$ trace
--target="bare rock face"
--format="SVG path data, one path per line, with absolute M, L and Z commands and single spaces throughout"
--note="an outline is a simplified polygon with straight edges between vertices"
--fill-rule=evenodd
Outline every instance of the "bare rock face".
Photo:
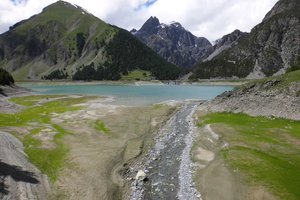
M 297 6 L 297 2 L 296 1 L 286 0 L 282 0 L 280 1 L 274 6 L 272 10 L 268 12 L 263 20 L 263 21 L 267 20 L 275 15 L 279 14 L 286 11 L 287 10 L 293 9 L 293 7 Z
M 39 170 L 29 162 L 23 150 L 23 145 L 18 139 L 7 133 L 0 131 L 0 199 L 5 200 L 30 200 L 47 199 L 47 191 L 49 191 L 49 186 L 47 177 L 39 172 Z
M 215 56 L 210 60 L 196 66 L 194 71 L 195 75 L 194 78 L 212 78 L 216 77 L 229 78 L 235 77 L 244 78 L 259 78 L 267 76 L 279 75 L 284 73 L 288 67 L 296 62 L 297 58 L 300 54 L 300 1 L 296 0 L 280 0 L 266 16 L 262 22 L 253 28 L 249 34 L 242 34 L 234 45 Z
M 190 67 L 196 63 L 201 61 L 211 50 L 212 45 L 206 38 L 202 37 L 197 37 L 182 27 L 180 23 L 176 22 L 172 22 L 168 24 L 160 23 L 156 17 L 150 17 L 139 30 L 134 29 L 130 32 L 134 35 L 149 47 L 157 53 L 168 61 L 179 66 L 184 67 Z
M 241 36 L 247 34 L 243 32 L 239 31 L 241 30 L 236 30 L 231 33 L 224 36 L 216 41 L 214 46 L 213 46 L 211 51 L 208 56 L 204 61 L 208 61 L 212 59 L 227 49 L 228 49 L 234 45 L 238 44 L 237 43 L 237 41 Z
M 252 82 L 243 86 L 236 88 L 232 91 L 228 91 L 216 97 L 215 99 L 200 106 L 200 109 L 203 110 L 215 112 L 231 112 L 238 113 L 243 112 L 255 116 L 272 116 L 296 120 L 300 120 L 300 81 L 295 81 L 288 83 L 284 77 L 289 76 L 287 75 L 277 77 L 270 79 L 265 80 L 258 82 Z M 296 71 L 294 75 L 299 77 L 300 71 Z

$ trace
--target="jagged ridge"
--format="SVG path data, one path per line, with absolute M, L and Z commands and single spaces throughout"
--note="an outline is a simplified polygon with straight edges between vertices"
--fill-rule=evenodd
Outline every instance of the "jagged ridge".
M 297 57 L 300 53 L 300 2 L 295 0 L 290 1 L 286 0 L 280 0 L 271 10 L 260 24 L 253 28 L 249 34 L 244 34 L 238 39 L 237 44 L 224 51 L 210 61 L 196 65 L 194 69 L 194 76 L 191 78 L 213 78 L 217 77 L 222 78 L 231 78 L 235 77 L 244 78 L 258 78 L 266 76 L 270 76 L 283 73 L 289 66 L 295 62 Z
M 143 25 L 139 30 L 134 29 L 130 32 L 134 35 L 144 43 L 168 61 L 179 66 L 184 67 L 190 67 L 201 60 L 205 57 L 212 46 L 210 42 L 206 38 L 202 37 L 197 37 L 188 31 L 184 29 L 180 23 L 176 22 L 172 22 L 169 24 L 160 23 L 157 17 L 150 17 Z

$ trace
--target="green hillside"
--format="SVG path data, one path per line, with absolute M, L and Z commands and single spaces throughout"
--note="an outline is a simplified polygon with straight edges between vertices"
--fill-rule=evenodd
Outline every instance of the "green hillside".
M 14 80 L 13 78 L 7 71 L 0 68 L 0 85 L 9 85 L 14 84 Z
M 118 80 L 124 74 L 136 69 L 140 69 L 149 71 L 159 79 L 174 79 L 179 76 L 180 70 L 175 66 L 168 63 L 143 44 L 136 39 L 128 32 L 117 27 L 108 24 L 99 19 L 80 7 L 63 1 L 59 1 L 43 9 L 41 13 L 18 23 L 11 27 L 9 31 L 0 36 L 0 67 L 5 69 L 12 73 L 15 79 L 19 80 L 30 79 L 57 79 L 96 80 Z M 87 71 L 93 71 L 97 71 L 97 76 L 93 73 L 84 74 Z

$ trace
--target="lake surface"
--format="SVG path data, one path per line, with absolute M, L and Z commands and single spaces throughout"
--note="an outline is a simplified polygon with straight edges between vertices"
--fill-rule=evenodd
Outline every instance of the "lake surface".
M 77 94 L 92 95 L 111 96 L 115 98 L 115 103 L 119 104 L 132 105 L 142 105 L 156 103 L 169 100 L 178 100 L 180 101 L 188 99 L 192 99 L 209 100 L 224 92 L 224 91 L 231 90 L 234 86 L 213 86 L 193 85 L 189 84 L 185 85 L 136 85 L 133 84 L 131 85 L 119 84 L 121 85 L 97 84 L 52 84 L 46 85 L 26 84 L 22 84 L 22 86 L 28 88 L 33 89 L 36 93 L 41 94 Z

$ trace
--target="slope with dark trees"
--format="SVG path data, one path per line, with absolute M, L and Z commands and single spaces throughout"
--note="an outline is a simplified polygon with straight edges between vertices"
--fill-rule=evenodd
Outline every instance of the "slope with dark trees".
M 128 32 L 122 29 L 119 29 L 115 36 L 109 43 L 106 47 L 106 52 L 109 58 L 109 61 L 102 64 L 95 65 L 94 62 L 88 65 L 84 65 L 74 74 L 73 79 L 76 80 L 117 80 L 121 78 L 121 75 L 125 75 L 134 70 L 137 69 L 145 70 L 151 72 L 157 79 L 162 80 L 173 80 L 179 77 L 182 72 L 183 71 L 174 65 L 167 62 L 159 56 L 152 50 L 142 43 Z
M 12 73 L 15 79 L 19 80 L 30 79 L 69 79 L 73 77 L 76 80 L 116 80 L 120 79 L 122 75 L 134 70 L 142 69 L 151 72 L 153 76 L 158 79 L 175 79 L 180 75 L 181 71 L 178 67 L 167 62 L 148 47 L 133 36 L 128 32 L 115 26 L 110 25 L 99 19 L 84 9 L 79 6 L 74 5 L 64 1 L 59 1 L 48 6 L 40 13 L 11 27 L 10 30 L 0 35 L 0 67 Z
M 265 17 L 262 22 L 253 28 L 250 33 L 242 35 L 232 47 L 222 52 L 209 61 L 200 63 L 193 68 L 194 75 L 190 78 L 194 79 L 203 78 L 233 78 L 233 77 L 254 79 L 281 74 L 285 72 L 288 68 L 290 66 L 297 62 L 297 58 L 300 54 L 300 0 L 279 0 L 271 10 Z
M 0 85 L 10 85 L 14 84 L 14 80 L 10 73 L 9 73 L 5 70 L 1 68 L 0 69 Z

